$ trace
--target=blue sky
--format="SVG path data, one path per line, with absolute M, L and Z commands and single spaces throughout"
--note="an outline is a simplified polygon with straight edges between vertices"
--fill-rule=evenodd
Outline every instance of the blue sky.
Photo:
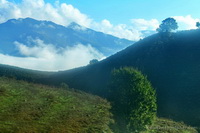
M 200 12 L 199 7 L 200 1 L 198 0 L 191 0 L 193 1 L 187 0 L 68 0 L 67 3 L 71 4 L 82 11 L 83 12 L 90 15 L 93 18 L 99 21 L 102 19 L 108 19 L 114 23 L 114 24 L 121 23 L 126 23 L 130 20 L 128 19 L 136 18 L 140 18 L 151 19 L 155 18 L 159 20 L 162 20 L 170 16 L 185 16 L 190 14 L 194 17 L 200 17 Z

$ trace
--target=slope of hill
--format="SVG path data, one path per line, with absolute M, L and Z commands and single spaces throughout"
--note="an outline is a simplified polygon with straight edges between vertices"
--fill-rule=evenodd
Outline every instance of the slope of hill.
M 109 126 L 110 123 L 112 123 L 111 114 L 109 111 L 111 107 L 109 103 L 105 100 L 97 96 L 90 95 L 82 92 L 72 90 L 63 85 L 66 88 L 54 88 L 46 86 L 29 83 L 23 81 L 19 81 L 0 77 L 0 133 L 9 133 L 16 132 L 20 133 L 31 132 L 38 133 L 45 132 L 70 133 L 74 132 L 89 133 L 103 133 L 101 132 L 111 133 L 112 132 Z
M 99 133 L 104 132 L 108 133 L 114 131 L 118 132 L 116 126 L 111 118 L 112 116 L 109 111 L 111 107 L 109 103 L 105 100 L 97 96 L 90 95 L 76 90 L 69 89 L 66 84 L 62 84 L 62 88 L 54 88 L 39 84 L 35 84 L 22 81 L 18 81 L 10 78 L 0 77 L 0 101 L 1 99 L 0 108 L 0 132 L 6 133 L 7 132 L 33 132 L 37 133 L 42 132 L 80 132 L 87 133 L 92 132 Z M 196 129 L 188 126 L 183 123 L 175 122 L 171 120 L 161 118 L 157 118 L 154 124 L 150 126 L 148 130 L 141 133 L 181 133 L 179 132 L 188 133 L 197 133 Z M 9 70 L 15 70 L 20 68 L 9 67 Z
M 186 126 L 184 123 L 180 122 L 175 122 L 171 120 L 163 118 L 158 118 L 160 119 L 157 119 L 155 123 L 150 127 L 149 126 L 149 130 L 147 131 L 141 132 L 144 133 L 198 133 L 198 132 L 194 127 Z
M 7 77 L 16 79 L 21 80 L 23 80 L 31 82 L 35 82 L 39 79 L 46 78 L 53 74 L 54 74 L 54 72 L 40 71 L 26 69 L 13 66 L 6 65 L 2 64 L 0 64 L 0 77 Z
M 157 90 L 158 108 L 158 116 L 164 117 L 179 121 L 183 121 L 189 125 L 196 126 L 200 127 L 200 102 L 199 104 L 200 98 L 200 86 L 199 82 L 200 78 L 200 64 L 199 60 L 200 56 L 200 30 L 192 30 L 190 31 L 184 31 L 176 33 L 170 34 L 156 34 L 140 41 L 120 52 L 102 61 L 88 66 L 66 71 L 62 71 L 55 73 L 48 74 L 48 76 L 41 77 L 36 77 L 33 79 L 37 82 L 54 85 L 59 85 L 63 82 L 68 84 L 71 87 L 95 94 L 104 97 L 109 98 L 108 88 L 109 84 L 110 73 L 113 68 L 118 68 L 124 66 L 131 66 L 139 69 L 143 73 L 147 75 L 153 86 Z M 4 71 L 5 66 L 1 67 L 0 72 Z M 13 73 L 9 73 L 4 75 L 7 76 Z M 26 76 L 23 77 L 26 79 Z
M 49 21 L 40 21 L 29 18 L 25 18 L 27 19 L 12 19 L 7 21 L 7 22 L 0 24 L 0 53 L 12 55 L 17 56 L 22 56 L 16 47 L 14 43 L 14 42 L 18 42 L 30 47 L 34 44 L 30 41 L 36 39 L 38 39 L 42 40 L 46 44 L 53 44 L 55 47 L 60 48 L 65 48 L 68 46 L 73 46 L 78 44 L 89 45 L 90 45 L 97 50 L 106 56 L 113 54 L 118 51 L 134 43 L 131 41 L 125 39 L 121 39 L 101 32 L 97 32 L 93 30 L 83 27 L 75 23 L 71 23 L 68 27 L 61 26 Z
M 95 64 L 80 68 L 67 71 L 62 71 L 52 75 L 46 81 L 46 83 L 59 84 L 62 82 L 69 84 L 69 86 L 95 94 L 105 97 L 109 97 L 108 89 L 109 83 L 110 73 L 113 68 L 118 68 L 124 66 L 131 66 L 137 68 L 147 75 L 152 84 L 157 91 L 158 107 L 158 115 L 164 117 L 171 118 L 175 120 L 179 120 L 195 126 L 200 126 L 199 122 L 200 120 L 200 96 L 200 64 L 199 60 L 200 56 L 200 30 L 192 30 L 190 31 L 184 31 L 176 33 L 168 34 L 156 34 L 140 41 L 120 52 L 102 61 Z

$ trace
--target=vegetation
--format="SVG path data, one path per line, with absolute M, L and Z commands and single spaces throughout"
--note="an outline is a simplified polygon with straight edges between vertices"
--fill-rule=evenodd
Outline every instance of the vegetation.
M 97 59 L 93 59 L 88 63 L 90 64 L 94 64 L 98 62 L 98 60 Z
M 73 91 L 68 88 L 63 89 L 61 88 L 54 88 L 46 86 L 29 83 L 22 81 L 13 80 L 0 77 L 0 82 L 0 132 L 5 133 L 20 133 L 31 132 L 38 133 L 42 132 L 67 133 L 77 132 L 86 133 L 103 133 L 101 132 L 112 133 L 111 129 L 109 128 L 109 124 L 113 121 L 111 118 L 111 114 L 109 111 L 111 107 L 107 101 L 102 99 L 102 98 L 77 91 Z
M 138 69 L 147 76 L 149 80 L 156 89 L 158 109 L 157 111 L 158 117 L 170 118 L 176 121 L 182 121 L 187 124 L 200 129 L 200 101 L 200 88 L 199 80 L 200 78 L 199 64 L 200 52 L 199 53 L 200 45 L 200 29 L 195 30 L 184 31 L 173 33 L 172 32 L 170 37 L 166 36 L 161 36 L 161 34 L 156 34 L 141 40 L 133 45 L 116 54 L 111 56 L 104 60 L 92 65 L 71 70 L 44 74 L 40 72 L 32 72 L 22 69 L 17 69 L 7 66 L 0 66 L 0 74 L 7 76 L 25 80 L 30 79 L 30 81 L 53 85 L 54 86 L 60 86 L 61 83 L 66 83 L 71 87 L 107 98 L 109 97 L 108 89 L 107 87 L 110 80 L 110 71 L 115 68 L 119 68 L 122 66 L 131 66 Z
M 152 87 L 146 76 L 143 76 L 142 73 L 137 70 L 130 67 L 125 67 L 118 69 L 114 69 L 112 72 L 111 89 L 111 93 L 110 100 L 113 102 L 114 114 L 121 118 L 117 122 L 121 123 L 121 120 L 125 120 L 126 125 L 129 132 L 139 132 L 143 130 L 146 130 L 146 127 L 152 124 L 156 116 L 156 112 L 157 108 L 156 101 L 155 91 Z
M 164 20 L 163 19 L 162 24 L 160 24 L 159 28 L 156 30 L 159 32 L 168 32 L 166 33 L 173 31 L 171 30 L 175 30 L 178 29 L 178 25 L 175 19 L 173 18 L 168 18 Z
M 196 22 L 196 27 L 199 28 L 200 28 L 200 22 Z
M 182 121 L 188 125 L 196 127 L 200 127 L 200 101 L 200 88 L 199 80 L 200 78 L 200 73 L 199 68 L 200 64 L 199 60 L 200 56 L 200 36 L 200 30 L 198 29 L 196 30 L 184 31 L 173 33 L 171 33 L 171 36 L 162 37 L 160 34 L 156 34 L 144 39 L 125 49 L 116 54 L 111 56 L 104 60 L 99 62 L 99 63 L 71 70 L 54 73 L 45 79 L 47 84 L 58 85 L 63 82 L 68 84 L 71 87 L 87 92 L 98 95 L 105 98 L 109 97 L 108 86 L 110 79 L 110 72 L 115 68 L 119 68 L 123 66 L 130 66 L 139 69 L 143 73 L 148 76 L 149 81 L 151 81 L 152 85 L 156 90 L 158 110 L 157 111 L 158 117 L 169 118 L 178 121 Z
M 6 65 L 0 64 L 0 77 L 4 76 L 10 78 L 18 79 L 19 80 L 23 80 L 31 82 L 37 82 L 41 81 L 46 78 L 53 74 L 54 74 L 54 72 L 50 72 L 40 71 L 25 69 L 17 67 Z
M 171 120 L 163 118 L 157 118 L 155 122 L 152 126 L 148 127 L 148 130 L 140 133 L 198 133 L 196 129 L 193 127 L 188 126 L 181 122 L 175 122 Z

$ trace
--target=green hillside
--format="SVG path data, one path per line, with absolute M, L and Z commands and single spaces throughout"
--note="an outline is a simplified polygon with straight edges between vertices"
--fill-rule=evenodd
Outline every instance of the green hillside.
M 13 80 L 5 78 L 0 77 L 0 133 L 48 133 L 100 133 L 104 132 L 108 133 L 113 131 L 109 128 L 109 124 L 112 123 L 111 114 L 109 111 L 111 107 L 109 103 L 105 100 L 97 96 L 90 95 L 82 92 L 70 90 L 66 85 L 62 85 L 66 88 L 54 88 L 46 86 L 29 83 L 22 81 Z
M 29 83 L 23 81 L 19 81 L 4 77 L 0 77 L 0 133 L 23 133 L 27 132 L 38 133 L 44 132 L 45 133 L 52 133 L 56 132 L 63 133 L 100 133 L 104 132 L 107 133 L 112 132 L 111 126 L 115 132 L 118 133 L 116 126 L 113 120 L 111 119 L 112 115 L 109 111 L 111 107 L 109 103 L 105 100 L 97 96 L 90 95 L 83 92 L 72 90 L 68 88 L 64 83 L 62 88 L 55 88 L 37 84 Z M 142 132 L 145 133 L 198 133 L 194 128 L 186 126 L 185 124 L 181 123 L 174 122 L 170 120 L 164 119 L 157 119 L 154 124 L 150 127 L 148 131 Z
M 200 59 L 200 30 L 191 30 L 189 31 L 184 31 L 176 33 L 166 34 L 156 34 L 140 41 L 118 53 L 104 60 L 94 64 L 83 67 L 70 70 L 51 73 L 35 71 L 2 65 L 0 65 L 0 74 L 9 77 L 13 77 L 17 79 L 21 79 L 33 82 L 56 86 L 60 86 L 63 83 L 67 83 L 69 87 L 73 88 L 101 96 L 101 97 L 108 98 L 110 97 L 108 89 L 111 73 L 114 68 L 119 68 L 125 66 L 129 66 L 139 69 L 145 76 L 146 74 L 148 79 L 152 84 L 152 86 L 156 89 L 158 109 L 158 116 L 160 117 L 169 118 L 176 121 L 182 121 L 188 125 L 200 128 L 200 95 Z
M 162 118 L 158 118 L 160 119 L 157 119 L 155 123 L 151 127 L 150 126 L 148 131 L 141 132 L 144 133 L 198 133 L 198 132 L 194 127 L 186 126 L 184 123 L 180 122 L 175 122 L 171 120 Z
M 156 88 L 158 103 L 158 116 L 163 117 L 170 118 L 179 121 L 183 121 L 190 125 L 196 126 L 200 126 L 200 96 L 199 98 L 200 92 L 200 49 L 200 30 L 192 30 L 188 31 L 184 31 L 176 33 L 166 34 L 156 34 L 147 38 L 143 39 L 129 47 L 118 53 L 100 62 L 84 67 L 66 71 L 59 72 L 52 75 L 44 81 L 47 84 L 51 84 L 58 85 L 63 82 L 67 83 L 71 87 L 95 94 L 104 97 L 109 98 L 108 87 L 110 79 L 110 72 L 115 68 L 119 68 L 125 66 L 130 66 L 136 68 L 146 75 L 152 84 L 154 88 Z
M 17 79 L 22 80 L 33 82 L 37 82 L 36 81 L 38 82 L 38 79 L 41 79 L 46 78 L 55 73 L 56 72 L 49 72 L 39 71 L 26 69 L 13 66 L 8 65 L 0 64 L 0 76 L 4 76 L 6 77 L 13 78 Z

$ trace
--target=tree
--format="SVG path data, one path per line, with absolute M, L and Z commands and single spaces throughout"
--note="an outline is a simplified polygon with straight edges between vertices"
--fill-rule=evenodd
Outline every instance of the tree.
M 199 28 L 200 28 L 200 22 L 196 22 L 196 27 Z
M 94 64 L 98 62 L 98 60 L 97 59 L 93 59 L 89 61 L 91 62 L 88 64 Z
M 178 25 L 175 19 L 173 18 L 168 18 L 164 20 L 163 19 L 162 24 L 160 24 L 159 28 L 156 30 L 159 32 L 172 32 L 170 31 L 178 29 Z
M 142 75 L 143 74 L 139 71 L 130 67 L 124 67 L 119 69 L 115 69 L 112 71 L 111 84 L 111 94 L 110 99 L 113 104 L 114 115 L 120 116 L 120 118 L 116 123 L 121 120 L 125 120 L 125 125 L 128 131 L 131 132 L 138 132 L 146 129 L 147 126 L 152 124 L 156 116 L 156 112 L 157 108 L 156 101 L 155 91 L 152 87 L 146 76 Z M 124 125 L 120 125 L 118 126 L 122 126 Z

